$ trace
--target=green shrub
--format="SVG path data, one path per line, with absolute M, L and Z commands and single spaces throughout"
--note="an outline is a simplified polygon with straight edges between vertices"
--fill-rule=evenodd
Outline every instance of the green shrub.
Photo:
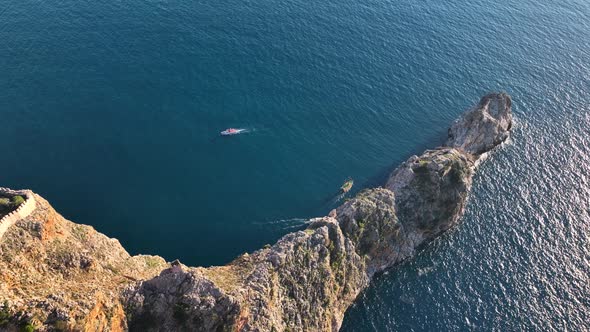
M 5 213 L 11 210 L 11 204 L 9 198 L 0 197 L 0 213 Z
M 34 332 L 35 330 L 34 326 L 31 324 L 29 323 L 23 326 L 19 329 L 19 332 Z
M 145 257 L 145 261 L 147 266 L 150 268 L 154 268 L 159 266 L 160 265 L 160 261 L 156 258 L 152 257 Z
M 18 207 L 21 204 L 25 202 L 25 200 L 22 196 L 18 195 L 17 196 L 13 196 L 11 199 L 11 202 L 14 208 Z
M 8 301 L 5 300 L 2 308 L 0 311 L 0 327 L 4 326 L 4 325 L 8 324 L 10 316 L 9 307 Z

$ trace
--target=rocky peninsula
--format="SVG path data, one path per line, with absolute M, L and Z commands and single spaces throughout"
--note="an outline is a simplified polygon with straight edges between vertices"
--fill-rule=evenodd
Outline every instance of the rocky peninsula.
M 346 310 L 369 284 L 374 275 L 414 255 L 417 248 L 457 224 L 465 208 L 474 172 L 482 156 L 506 140 L 512 127 L 511 98 L 503 93 L 488 94 L 453 123 L 443 146 L 412 157 L 395 169 L 383 187 L 365 190 L 324 217 L 311 220 L 306 229 L 285 235 L 274 245 L 239 257 L 227 265 L 207 268 L 188 267 L 177 261 L 168 263 L 158 256 L 130 256 L 118 242 L 95 231 L 92 227 L 73 223 L 64 219 L 40 196 L 30 193 L 35 208 L 4 226 L 6 230 L 0 239 L 0 330 L 17 331 L 22 329 L 50 331 L 338 331 Z

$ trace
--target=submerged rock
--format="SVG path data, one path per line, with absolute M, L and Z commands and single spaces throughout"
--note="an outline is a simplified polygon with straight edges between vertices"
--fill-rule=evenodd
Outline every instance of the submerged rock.
M 445 147 L 425 151 L 422 155 L 411 157 L 393 172 L 383 188 L 365 190 L 323 218 L 313 219 L 305 230 L 287 234 L 272 246 L 239 257 L 228 265 L 208 268 L 189 268 L 177 261 L 166 265 L 162 258 L 151 256 L 129 256 L 116 240 L 111 240 L 87 226 L 76 225 L 65 220 L 39 197 L 40 205 L 31 216 L 16 223 L 0 240 L 0 308 L 8 317 L 0 321 L 0 328 L 33 324 L 40 331 L 63 329 L 103 331 L 129 330 L 134 331 L 337 331 L 348 308 L 374 275 L 414 255 L 416 248 L 457 224 L 465 206 L 478 157 L 507 139 L 512 123 L 510 97 L 505 94 L 489 94 L 453 124 Z

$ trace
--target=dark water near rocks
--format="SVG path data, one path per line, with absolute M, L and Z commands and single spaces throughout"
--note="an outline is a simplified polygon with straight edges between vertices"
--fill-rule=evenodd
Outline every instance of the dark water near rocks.
M 517 122 L 512 143 L 491 156 L 481 168 L 462 224 L 423 250 L 417 258 L 379 277 L 347 315 L 342 331 L 586 330 L 590 321 L 590 136 L 590 4 L 585 1 L 360 1 L 72 1 L 8 1 L 0 5 L 0 185 L 37 190 L 69 219 L 88 224 L 119 240 L 132 253 L 155 253 L 193 265 L 224 264 L 243 251 L 251 251 L 301 226 L 301 218 L 325 214 L 334 205 L 333 194 L 348 175 L 356 179 L 355 189 L 380 184 L 392 166 L 425 149 L 440 144 L 451 121 L 489 90 L 505 90 L 513 96 Z M 250 133 L 226 139 L 217 138 L 218 132 L 230 126 L 248 128 Z

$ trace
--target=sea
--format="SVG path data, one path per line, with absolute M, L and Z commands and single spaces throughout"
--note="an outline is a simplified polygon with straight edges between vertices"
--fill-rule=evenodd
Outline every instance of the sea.
M 420 250 L 417 257 L 379 275 L 346 314 L 341 331 L 582 331 L 590 329 L 590 5 L 587 0 L 444 0 L 194 0 L 51 0 L 0 0 L 0 187 L 29 188 L 43 196 L 65 217 L 118 239 L 131 254 L 155 254 L 193 266 L 221 265 L 304 227 L 308 218 L 325 215 L 345 199 L 338 196 L 338 189 L 348 177 L 354 178 L 354 191 L 381 185 L 394 168 L 409 157 L 443 143 L 450 123 L 489 91 L 505 91 L 511 95 L 516 122 L 511 141 L 490 155 L 479 169 L 462 223 Z M 247 129 L 243 134 L 223 138 L 218 133 L 229 127 Z

